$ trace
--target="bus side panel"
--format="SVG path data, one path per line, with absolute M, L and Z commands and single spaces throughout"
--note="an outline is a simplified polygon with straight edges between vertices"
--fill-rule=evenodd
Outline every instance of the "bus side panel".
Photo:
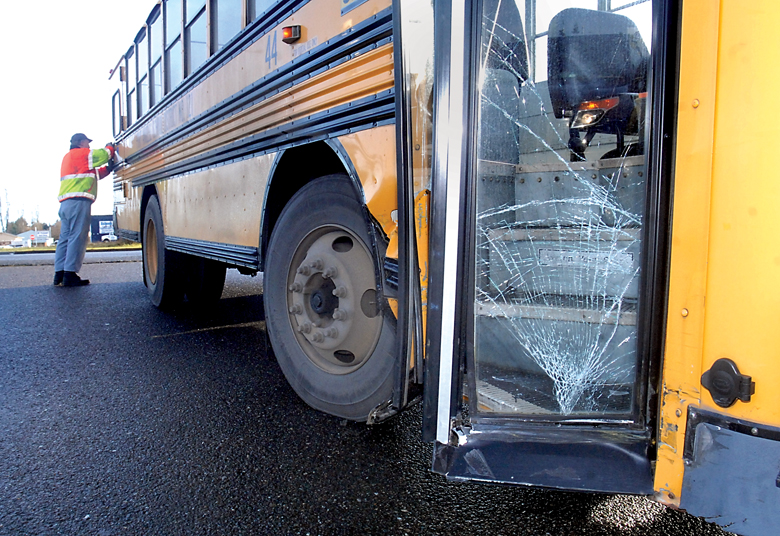
M 362 185 L 366 203 L 370 212 L 374 216 L 390 239 L 391 243 L 386 254 L 390 257 L 397 258 L 397 222 L 393 220 L 393 213 L 397 208 L 397 188 L 395 128 L 392 124 L 343 136 L 338 139 L 346 151 Z
M 767 107 L 780 85 L 780 37 L 775 26 L 780 17 L 780 4 L 767 0 L 748 4 L 722 3 L 720 14 L 711 2 L 686 2 L 684 6 L 682 59 L 672 265 L 662 416 L 656 488 L 693 514 L 706 516 L 740 534 L 767 534 L 776 530 L 780 506 L 780 369 L 777 365 L 780 311 L 780 255 L 777 214 L 780 198 L 775 151 L 771 144 L 780 132 Z M 739 379 L 734 373 L 719 376 L 715 384 L 704 388 L 701 377 L 723 358 L 737 365 L 744 387 L 741 400 L 716 402 L 715 387 Z M 703 37 L 694 51 L 686 48 L 687 36 Z M 688 404 L 688 422 L 684 424 L 676 411 Z M 672 426 L 676 429 L 674 445 L 670 439 Z M 700 138 L 690 137 L 701 125 Z
M 676 137 L 676 155 L 673 200 L 673 224 L 667 324 L 657 445 L 657 459 L 654 488 L 660 501 L 675 505 L 679 504 L 684 464 L 682 458 L 687 404 L 698 405 L 700 398 L 700 384 L 704 321 L 704 306 L 710 211 L 710 190 L 717 62 L 718 26 L 720 15 L 716 5 L 706 0 L 694 0 L 683 3 L 682 16 L 678 118 Z
M 114 210 L 116 215 L 117 225 L 117 231 L 125 238 L 129 238 L 140 241 L 141 226 L 140 221 L 142 194 L 142 188 L 133 188 L 130 181 L 123 179 L 114 183 L 122 190 L 115 192 L 115 197 Z
M 780 4 L 772 0 L 746 4 L 724 2 L 721 20 L 712 191 L 712 215 L 710 225 L 710 250 L 708 267 L 703 370 L 708 370 L 719 358 L 729 358 L 739 366 L 740 372 L 751 376 L 756 384 L 755 394 L 749 403 L 738 402 L 727 410 L 716 407 L 710 393 L 703 389 L 701 401 L 704 405 L 741 419 L 780 427 L 780 371 L 777 354 L 780 343 L 780 249 L 778 211 L 780 204 L 777 153 L 772 142 L 780 136 L 780 127 L 767 106 L 775 102 L 780 82 L 780 35 L 777 31 L 777 22 L 780 18 Z
M 160 190 L 166 236 L 170 236 L 251 247 L 258 247 L 264 195 L 275 153 L 220 166 L 160 183 L 165 186 Z

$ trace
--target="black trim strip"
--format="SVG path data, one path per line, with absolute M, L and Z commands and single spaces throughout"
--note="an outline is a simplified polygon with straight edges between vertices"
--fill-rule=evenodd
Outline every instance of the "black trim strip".
M 235 142 L 139 177 L 132 181 L 133 187 L 141 187 L 156 182 L 238 161 L 298 145 L 327 139 L 358 131 L 385 125 L 394 124 L 394 90 L 387 91 L 316 114 Z
M 170 250 L 212 259 L 223 262 L 233 266 L 242 266 L 257 269 L 259 264 L 259 252 L 257 247 L 242 246 L 185 238 L 165 236 L 165 248 Z
M 121 238 L 136 242 L 140 242 L 140 232 L 124 229 L 119 229 L 115 232 L 119 238 Z
M 255 82 L 246 88 L 226 99 L 163 136 L 148 146 L 127 158 L 128 163 L 133 164 L 166 147 L 230 117 L 299 83 L 374 49 L 392 42 L 392 25 L 391 10 L 389 8 L 336 37 L 309 51 Z M 210 76 L 217 69 L 210 69 L 205 72 Z M 222 62 L 226 64 L 232 57 Z
M 397 293 L 399 286 L 399 263 L 397 259 L 386 257 L 383 264 L 386 286 Z

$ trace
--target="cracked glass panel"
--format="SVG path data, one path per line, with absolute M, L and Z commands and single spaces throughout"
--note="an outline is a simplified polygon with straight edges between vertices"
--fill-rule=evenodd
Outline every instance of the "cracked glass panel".
M 608 10 L 609 2 L 484 0 L 479 77 L 478 144 L 474 374 L 478 413 L 504 413 L 551 417 L 622 419 L 632 413 L 637 385 L 637 321 L 647 169 L 644 152 L 649 56 L 650 2 L 628 4 L 631 9 Z

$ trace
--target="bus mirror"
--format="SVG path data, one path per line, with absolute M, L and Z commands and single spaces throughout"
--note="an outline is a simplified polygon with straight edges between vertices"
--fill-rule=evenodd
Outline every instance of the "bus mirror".
M 549 91 L 555 118 L 562 118 L 577 110 L 582 102 L 599 100 L 627 93 L 640 93 L 646 91 L 646 82 L 649 53 L 635 23 L 627 17 L 612 13 L 576 8 L 562 10 L 553 18 L 549 26 L 548 47 L 548 71 Z M 611 54 L 603 54 L 608 49 Z

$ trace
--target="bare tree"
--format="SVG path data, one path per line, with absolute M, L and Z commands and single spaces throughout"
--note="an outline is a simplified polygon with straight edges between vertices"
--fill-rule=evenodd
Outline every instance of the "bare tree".
M 51 237 L 56 240 L 58 240 L 60 235 L 61 226 L 61 222 L 58 218 L 57 221 L 52 225 L 50 229 L 51 233 Z

